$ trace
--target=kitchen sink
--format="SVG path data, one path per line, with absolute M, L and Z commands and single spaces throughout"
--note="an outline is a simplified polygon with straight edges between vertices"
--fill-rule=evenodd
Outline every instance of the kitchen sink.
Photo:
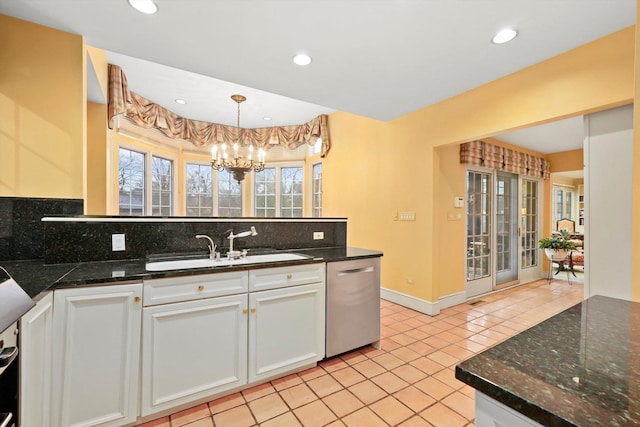
M 297 260 L 308 259 L 309 257 L 303 255 L 288 253 L 279 253 L 275 254 L 249 255 L 244 258 L 234 259 L 235 260 L 221 259 L 215 261 L 207 258 L 203 259 L 184 259 L 161 261 L 157 261 L 147 262 L 145 268 L 148 271 L 162 271 L 214 267 L 231 266 L 238 265 Z

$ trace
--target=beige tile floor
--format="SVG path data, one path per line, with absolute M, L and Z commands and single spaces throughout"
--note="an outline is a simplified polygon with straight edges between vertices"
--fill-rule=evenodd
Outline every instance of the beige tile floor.
M 361 427 L 392 426 L 412 427 L 423 426 L 474 426 L 474 390 L 454 378 L 454 368 L 457 363 L 583 300 L 583 286 L 579 283 L 569 284 L 565 281 L 556 279 L 549 284 L 544 280 L 503 291 L 443 310 L 438 316 L 431 317 L 384 300 L 381 304 L 382 350 L 366 347 L 323 361 L 316 367 L 206 403 L 142 425 L 148 427 L 251 427 L 338 426 Z

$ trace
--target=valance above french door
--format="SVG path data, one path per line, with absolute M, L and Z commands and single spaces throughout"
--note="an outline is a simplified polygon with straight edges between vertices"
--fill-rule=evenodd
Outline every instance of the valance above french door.
M 460 163 L 486 167 L 527 176 L 546 179 L 550 178 L 550 162 L 546 159 L 503 147 L 491 144 L 479 140 L 460 144 Z

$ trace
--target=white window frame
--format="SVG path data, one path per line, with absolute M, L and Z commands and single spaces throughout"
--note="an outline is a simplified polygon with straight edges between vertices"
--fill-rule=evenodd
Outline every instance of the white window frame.
M 319 162 L 315 162 L 310 165 L 310 183 L 311 183 L 310 187 L 311 213 L 311 217 L 322 217 L 322 195 L 323 193 L 321 189 L 320 194 L 320 207 L 319 205 L 320 216 L 316 216 L 315 195 L 316 197 L 315 188 L 315 170 L 316 166 L 320 166 L 322 172 L 322 176 L 324 173 L 324 169 L 323 164 L 320 160 Z M 323 175 L 320 181 L 321 181 L 321 188 L 324 177 Z
M 215 218 L 219 216 L 219 171 L 212 169 L 212 214 Z M 188 176 L 187 175 L 187 165 L 195 165 L 206 166 L 211 168 L 211 164 L 207 162 L 194 160 L 184 160 L 183 164 L 184 182 L 184 193 L 182 199 L 183 200 L 185 216 L 187 211 L 187 193 L 186 188 Z M 247 209 L 245 201 L 245 197 L 247 185 L 247 179 L 241 182 L 241 216 L 244 217 Z
M 578 212 L 577 208 L 578 204 L 578 192 L 576 187 L 569 185 L 555 183 L 552 184 L 551 195 L 552 219 L 551 230 L 557 231 L 556 228 L 557 221 L 559 220 L 558 216 L 556 196 L 558 190 L 563 191 L 563 215 L 559 218 L 568 218 L 575 221 L 578 225 Z M 566 207 L 566 193 L 572 193 L 571 198 L 571 215 L 567 216 L 565 211 Z
M 303 172 L 302 177 L 303 181 L 302 185 L 303 191 L 302 196 L 302 217 L 304 217 L 306 196 L 304 188 L 305 188 L 305 175 L 304 171 L 305 165 L 305 161 L 294 161 L 290 162 L 283 162 L 265 163 L 265 169 L 274 168 L 276 169 L 276 210 L 275 217 L 281 217 L 281 204 L 280 202 L 282 194 L 281 183 L 281 168 L 301 168 Z M 256 216 L 256 206 L 255 199 L 256 195 L 255 190 L 256 181 L 254 177 L 252 181 L 251 192 L 251 198 L 252 212 L 253 216 Z
M 117 144 L 116 171 L 119 171 L 120 166 L 119 161 L 119 155 L 120 149 L 123 149 L 136 152 L 144 155 L 144 163 L 145 167 L 144 178 L 144 216 L 152 216 L 152 182 L 152 157 L 156 157 L 167 160 L 172 161 L 172 181 L 171 185 L 172 197 L 171 216 L 176 216 L 178 195 L 178 163 L 177 156 L 146 149 L 135 145 L 118 142 Z M 117 211 L 119 214 L 119 191 L 115 193 Z

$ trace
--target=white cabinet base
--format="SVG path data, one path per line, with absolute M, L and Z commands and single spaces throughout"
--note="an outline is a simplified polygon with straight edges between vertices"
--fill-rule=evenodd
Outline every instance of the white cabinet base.
M 480 392 L 475 391 L 475 405 L 476 409 L 475 426 L 478 427 L 545 427 L 540 424 Z
M 247 294 L 193 301 L 143 308 L 142 379 L 141 415 L 145 416 L 186 403 L 246 384 L 247 378 Z

